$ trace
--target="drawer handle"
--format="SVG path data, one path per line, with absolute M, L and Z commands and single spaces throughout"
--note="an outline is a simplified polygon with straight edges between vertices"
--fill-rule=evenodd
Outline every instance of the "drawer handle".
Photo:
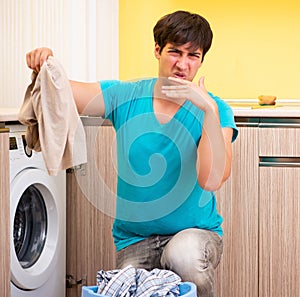
M 300 126 L 300 118 L 263 118 L 260 120 L 259 127 L 260 128 L 299 128 Z
M 257 126 L 259 126 L 259 128 L 300 128 L 300 124 L 298 123 L 261 123 Z
M 259 160 L 259 166 L 262 167 L 300 167 L 300 157 L 260 157 Z

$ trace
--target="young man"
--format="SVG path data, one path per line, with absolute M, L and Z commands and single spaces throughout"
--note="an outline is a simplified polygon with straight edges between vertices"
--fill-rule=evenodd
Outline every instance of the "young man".
M 222 217 L 217 213 L 216 200 L 213 191 L 218 190 L 230 175 L 231 165 L 231 144 L 237 136 L 232 110 L 225 102 L 206 91 L 203 76 L 196 85 L 193 80 L 203 62 L 204 57 L 212 43 L 212 33 L 209 23 L 201 16 L 183 11 L 176 11 L 160 19 L 154 27 L 154 53 L 158 63 L 158 78 L 140 80 L 135 82 L 103 81 L 92 83 L 70 82 L 79 114 L 95 114 L 110 119 L 116 131 L 118 170 L 117 208 L 113 231 L 117 252 L 117 267 L 122 268 L 130 264 L 136 267 L 148 269 L 161 268 L 173 270 L 184 280 L 196 283 L 199 296 L 214 296 L 214 271 L 220 260 L 222 252 Z M 53 55 L 52 50 L 45 48 L 39 48 L 27 54 L 27 64 L 32 69 L 38 71 L 49 55 Z

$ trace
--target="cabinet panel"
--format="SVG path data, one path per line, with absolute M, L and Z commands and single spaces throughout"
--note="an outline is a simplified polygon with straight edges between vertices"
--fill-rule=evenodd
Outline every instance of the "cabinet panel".
M 67 174 L 67 273 L 73 276 L 75 280 L 79 280 L 86 276 L 86 285 L 96 285 L 96 272 L 101 269 L 108 270 L 115 268 L 115 246 L 114 246 L 111 232 L 115 207 L 116 176 L 115 159 L 115 136 L 113 128 L 108 126 L 97 127 L 88 125 L 85 129 L 87 141 L 88 163 L 81 168 L 78 168 L 73 172 Z M 74 286 L 67 289 L 67 296 L 72 297 L 81 297 L 81 286 Z
M 224 235 L 224 250 L 222 258 L 216 272 L 217 297 L 254 297 L 258 296 L 258 169 L 258 127 L 239 127 L 239 136 L 233 146 L 233 155 L 231 176 L 229 179 L 217 194 L 219 210 L 224 219 L 223 225 Z
M 0 295 L 4 297 L 10 297 L 10 244 L 9 246 L 10 238 L 9 236 L 10 232 L 10 217 L 8 214 L 10 213 L 9 206 L 10 196 L 9 192 L 10 186 L 9 174 L 10 170 L 9 157 L 9 133 L 0 133 L 0 162 L 1 166 L 0 175 L 0 235 L 1 233 L 0 240 L 0 277 L 1 281 L 0 286 Z
M 264 167 L 260 167 L 260 189 L 259 212 L 260 221 L 259 244 L 259 285 L 260 297 L 289 297 L 300 296 L 300 275 L 299 271 L 300 263 L 300 238 L 299 234 L 300 226 L 300 168 Z
M 300 156 L 300 128 L 259 128 L 259 141 L 260 145 L 259 156 L 283 156 L 287 157 L 294 156 Z

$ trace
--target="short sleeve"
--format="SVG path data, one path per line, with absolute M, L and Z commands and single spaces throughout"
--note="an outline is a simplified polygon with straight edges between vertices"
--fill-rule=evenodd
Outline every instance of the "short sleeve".
M 209 94 L 216 102 L 218 106 L 219 113 L 220 119 L 220 123 L 222 128 L 228 127 L 233 129 L 233 132 L 232 141 L 233 143 L 236 139 L 238 135 L 238 129 L 235 123 L 233 111 L 231 107 L 223 100 L 216 96 L 210 93 Z

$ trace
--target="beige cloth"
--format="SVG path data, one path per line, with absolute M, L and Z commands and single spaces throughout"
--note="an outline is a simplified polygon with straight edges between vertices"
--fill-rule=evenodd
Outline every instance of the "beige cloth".
M 50 56 L 43 65 L 39 73 L 33 72 L 31 77 L 32 83 L 28 86 L 23 103 L 19 112 L 18 118 L 21 123 L 27 126 L 26 135 L 27 147 L 38 152 L 42 151 L 43 156 L 47 170 L 50 175 L 57 175 L 58 171 L 66 169 L 87 162 L 86 140 L 83 126 L 76 107 L 69 81 L 62 66 L 54 57 Z

